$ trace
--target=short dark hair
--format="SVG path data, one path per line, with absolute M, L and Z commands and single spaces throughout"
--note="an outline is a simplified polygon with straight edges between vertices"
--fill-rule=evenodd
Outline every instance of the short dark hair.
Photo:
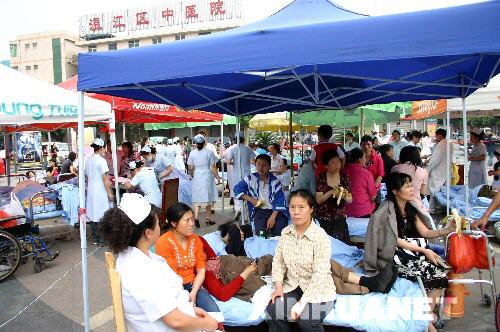
M 33 174 L 33 176 L 36 176 L 35 172 L 31 170 L 30 170 L 26 172 L 26 177 L 29 178 L 30 178 L 30 174 Z
M 420 150 L 418 147 L 409 145 L 404 147 L 403 147 L 400 152 L 400 163 L 403 164 L 408 162 L 412 165 L 416 167 L 421 167 L 422 165 L 422 161 L 420 155 Z
M 399 130 L 393 130 L 392 134 L 397 133 L 400 137 L 401 135 L 401 134 Z
M 363 158 L 364 154 L 361 149 L 357 148 L 355 148 L 349 151 L 348 163 L 355 163 L 359 161 L 359 160 Z
M 364 135 L 363 137 L 362 135 L 361 142 L 361 143 L 368 142 L 374 143 L 373 142 L 373 138 L 369 135 Z
M 123 251 L 130 246 L 134 248 L 146 229 L 154 229 L 156 226 L 156 222 L 158 209 L 152 205 L 150 214 L 139 224 L 136 224 L 120 209 L 116 207 L 106 211 L 99 224 L 100 232 L 112 251 L 112 252 L 116 254 Z
M 279 143 L 272 143 L 271 145 L 277 152 L 279 155 L 281 152 L 281 147 Z
M 393 147 L 391 144 L 384 144 L 379 147 L 379 152 L 382 156 L 386 155 L 388 151 L 389 151 L 394 148 Z
M 447 131 L 445 129 L 441 128 L 440 128 L 435 131 L 435 135 L 440 135 L 444 137 L 448 136 L 447 135 Z
M 317 131 L 319 136 L 323 137 L 321 138 L 329 139 L 331 138 L 333 134 L 333 130 L 331 126 L 329 125 L 321 125 L 318 129 Z
M 422 133 L 420 131 L 416 130 L 415 130 L 411 132 L 411 136 L 412 138 L 416 137 L 420 139 L 421 137 L 422 139 Z
M 72 152 L 69 153 L 68 158 L 69 159 L 72 161 L 76 160 L 77 155 L 76 154 L 76 153 L 72 151 Z
M 189 211 L 193 212 L 193 211 L 190 206 L 184 203 L 180 202 L 176 203 L 175 203 L 168 208 L 166 212 L 166 218 L 168 223 L 173 227 L 172 223 L 177 223 L 181 220 L 185 213 L 189 212 Z
M 340 158 L 336 150 L 337 149 L 329 149 L 322 153 L 321 157 L 321 161 L 324 166 L 328 165 L 329 161 L 335 157 Z
M 351 132 L 347 132 L 345 135 L 345 136 L 354 137 L 354 136 Z
M 288 202 L 290 203 L 291 199 L 295 197 L 300 197 L 306 200 L 309 206 L 309 207 L 314 208 L 316 207 L 317 203 L 315 198 L 310 191 L 309 191 L 305 189 L 299 189 L 295 191 L 294 191 L 291 193 L 290 194 Z
M 257 163 L 257 161 L 261 159 L 266 161 L 270 167 L 271 163 L 271 157 L 269 155 L 265 154 L 262 154 L 258 155 L 255 159 L 255 163 Z
M 474 132 L 470 132 L 470 135 L 473 136 L 477 137 L 479 140 L 483 140 L 485 135 L 484 132 L 485 131 L 481 131 L 479 135 Z

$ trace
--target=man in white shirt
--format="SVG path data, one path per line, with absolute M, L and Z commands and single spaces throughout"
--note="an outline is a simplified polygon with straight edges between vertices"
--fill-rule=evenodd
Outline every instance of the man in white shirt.
M 356 142 L 354 142 L 354 137 L 352 133 L 351 132 L 347 132 L 345 136 L 346 142 L 344 146 L 345 153 L 346 152 L 348 152 L 355 148 L 357 148 L 361 149 L 360 145 Z
M 394 130 L 392 133 L 392 140 L 389 144 L 393 146 L 394 155 L 394 159 L 398 162 L 399 162 L 399 158 L 400 152 L 403 147 L 407 146 L 407 142 L 403 139 L 401 138 L 401 134 L 398 130 Z
M 445 129 L 440 128 L 435 131 L 436 144 L 427 168 L 428 174 L 428 192 L 430 196 L 430 213 L 436 213 L 436 203 L 433 195 L 440 191 L 443 185 L 445 185 L 447 178 L 447 172 L 451 165 L 447 163 L 447 142 L 446 136 L 447 134 Z M 450 163 L 453 155 L 453 145 L 450 143 Z
M 255 164 L 255 153 L 249 146 L 245 145 L 245 141 L 244 137 L 240 137 L 239 152 L 238 151 L 238 145 L 236 144 L 230 147 L 227 154 L 226 159 L 227 164 L 232 166 L 232 179 L 231 183 L 234 185 L 240 182 L 242 179 L 250 174 L 250 170 L 251 164 Z M 240 216 L 242 205 L 242 200 L 234 200 L 235 218 L 236 219 Z M 231 190 L 232 197 L 234 197 L 233 188 L 230 188 Z M 241 159 L 241 167 L 239 162 Z

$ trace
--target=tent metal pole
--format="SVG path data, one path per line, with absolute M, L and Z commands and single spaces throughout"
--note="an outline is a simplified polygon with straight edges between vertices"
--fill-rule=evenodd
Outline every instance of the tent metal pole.
M 67 133 L 67 139 L 68 151 L 72 152 L 71 139 L 71 129 L 69 128 L 68 127 L 66 131 Z
M 6 167 L 7 183 L 10 188 L 11 183 L 10 172 L 10 160 L 9 153 L 10 155 L 9 148 L 8 142 L 9 144 L 8 134 L 5 134 L 4 137 L 5 156 L 5 165 Z
M 12 143 L 14 155 L 14 169 L 16 175 L 18 172 L 18 157 L 17 144 L 17 140 L 16 135 L 14 132 L 12 135 L 12 139 L 13 145 Z
M 122 127 L 122 142 L 125 142 L 126 140 L 126 126 L 125 122 L 123 122 L 121 123 Z
M 239 170 L 239 178 L 242 178 L 241 156 L 240 141 L 240 119 L 239 110 L 238 99 L 236 99 L 235 102 L 236 127 L 236 129 L 237 149 L 238 157 L 238 164 L 237 166 Z M 246 213 L 244 201 L 242 201 L 241 210 L 242 224 L 246 223 L 245 222 Z
M 446 150 L 447 164 L 446 162 L 447 168 L 446 190 L 447 203 L 446 206 L 447 215 L 451 214 L 450 213 L 450 198 L 451 170 L 451 146 L 450 148 L 451 140 L 450 115 L 450 111 L 447 108 L 446 114 L 447 134 L 446 138 L 447 142 Z
M 117 148 L 116 142 L 115 115 L 114 110 L 112 110 L 112 113 L 109 121 L 110 129 L 110 133 L 109 131 L 110 136 L 111 146 L 112 152 L 111 150 L 112 156 L 112 163 L 115 181 L 114 181 L 116 201 L 117 207 L 120 203 L 120 196 L 118 178 L 119 174 L 118 173 Z
M 465 106 L 465 98 L 462 97 L 462 101 L 463 123 L 463 134 L 464 156 L 464 176 L 465 198 L 465 206 L 466 216 L 468 216 L 469 210 L 469 183 L 468 174 L 469 170 L 468 159 L 468 142 L 467 135 L 468 137 L 467 128 L 467 116 Z
M 289 139 L 290 157 L 290 165 L 289 165 L 291 172 L 291 178 L 293 178 L 294 169 L 293 164 L 294 156 L 294 152 L 292 134 L 292 113 L 290 110 L 289 115 Z
M 84 163 L 84 93 L 80 90 L 78 93 L 79 108 L 78 117 L 78 139 L 79 179 L 79 205 L 80 207 L 79 212 L 80 234 L 82 266 L 82 281 L 84 313 L 84 326 L 85 332 L 90 332 L 90 310 L 88 294 L 88 280 L 87 251 L 86 228 L 85 205 L 85 186 Z
M 346 131 L 344 127 L 343 130 L 343 144 L 345 148 L 346 141 L 345 137 L 346 133 Z
M 465 104 L 465 100 L 464 89 L 462 89 L 462 103 L 463 125 L 463 132 L 464 156 L 464 176 L 465 198 L 465 212 L 467 217 L 469 214 L 469 190 L 468 181 L 469 183 L 468 174 L 469 169 L 468 158 L 468 141 L 467 136 L 468 138 L 467 127 L 467 114 Z M 461 76 L 461 84 L 463 84 L 464 80 L 463 76 Z
M 224 192 L 225 188 L 224 181 L 224 164 L 225 160 L 223 156 L 224 156 L 224 151 L 223 132 L 223 127 L 224 121 L 221 121 L 220 129 L 221 145 L 220 151 L 221 159 L 221 170 L 222 178 L 221 176 L 222 188 L 222 201 L 221 199 L 222 205 L 222 211 L 226 210 L 225 209 L 225 204 Z
M 49 144 L 48 149 L 49 154 L 51 154 L 51 148 L 52 144 L 51 133 L 52 132 L 48 131 L 48 146 Z M 49 159 L 51 159 L 50 157 Z

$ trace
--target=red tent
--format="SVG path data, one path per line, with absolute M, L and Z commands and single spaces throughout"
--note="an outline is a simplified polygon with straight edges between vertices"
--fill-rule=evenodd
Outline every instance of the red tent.
M 170 105 L 146 102 L 111 96 L 98 94 L 90 94 L 89 92 L 88 96 L 97 99 L 105 101 L 111 104 L 116 116 L 116 122 L 124 122 L 129 124 L 136 123 L 152 123 L 175 122 L 202 122 L 223 121 L 223 115 L 198 110 L 190 111 L 184 111 Z M 70 90 L 76 91 L 78 79 L 77 74 L 68 80 L 59 84 L 60 87 Z

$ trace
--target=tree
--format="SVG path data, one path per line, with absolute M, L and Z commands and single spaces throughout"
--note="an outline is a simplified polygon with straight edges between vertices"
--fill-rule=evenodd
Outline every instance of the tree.
M 277 135 L 271 132 L 260 131 L 256 133 L 254 138 L 257 143 L 261 144 L 266 147 L 270 146 L 271 144 L 276 143 L 278 142 L 278 138 Z

